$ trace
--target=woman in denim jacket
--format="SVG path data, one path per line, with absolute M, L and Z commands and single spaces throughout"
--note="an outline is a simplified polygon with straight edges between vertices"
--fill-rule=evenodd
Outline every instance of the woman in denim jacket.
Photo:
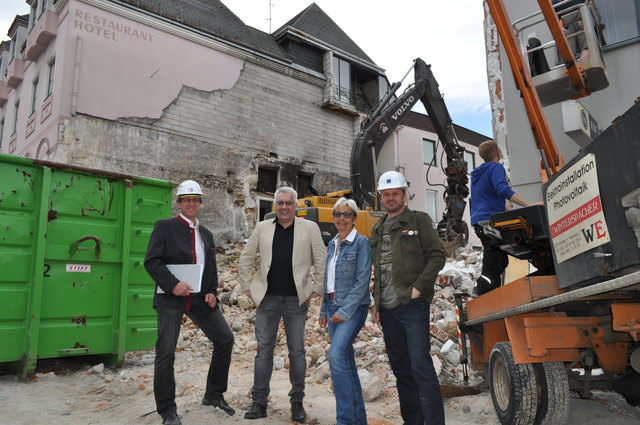
M 357 219 L 358 209 L 354 201 L 342 197 L 336 203 L 333 209 L 334 223 L 339 233 L 329 242 L 324 281 L 324 292 L 319 322 L 322 327 L 328 326 L 331 343 L 329 354 L 329 361 L 336 402 L 337 425 L 367 425 L 366 412 L 354 356 L 353 342 L 366 320 L 370 298 L 369 291 L 371 271 L 371 250 L 368 238 L 358 233 L 354 227 Z

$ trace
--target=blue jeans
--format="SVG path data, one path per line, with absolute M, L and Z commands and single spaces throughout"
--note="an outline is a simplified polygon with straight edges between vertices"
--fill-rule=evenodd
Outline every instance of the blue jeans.
M 405 304 L 401 304 L 393 309 L 380 308 L 380 318 L 386 347 L 392 370 L 396 378 L 401 412 L 405 425 L 445 424 L 444 408 L 438 380 L 430 354 L 429 319 L 429 303 L 422 298 L 416 298 Z
M 289 396 L 292 402 L 302 402 L 304 396 L 306 365 L 304 342 L 305 323 L 308 310 L 307 302 L 299 306 L 299 300 L 297 296 L 286 296 L 266 295 L 256 310 L 255 333 L 258 346 L 254 364 L 254 383 L 251 391 L 253 401 L 264 405 L 268 405 L 268 397 L 270 390 L 270 383 L 273 367 L 273 353 L 276 343 L 278 328 L 281 318 L 284 322 L 286 338 L 289 355 L 289 376 L 292 387 Z
M 341 323 L 333 323 L 328 321 L 328 328 L 331 339 L 329 354 L 329 360 L 331 375 L 336 401 L 336 419 L 337 425 L 367 425 L 366 412 L 360 382 L 354 356 L 353 341 L 363 326 L 367 316 L 368 305 L 359 305 L 349 320 Z M 325 301 L 327 308 L 328 318 L 332 317 L 339 308 L 334 304 L 330 298 L 326 297 Z

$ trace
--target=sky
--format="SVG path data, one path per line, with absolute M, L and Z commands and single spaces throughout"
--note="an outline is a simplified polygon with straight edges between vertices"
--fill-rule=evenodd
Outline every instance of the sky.
M 452 1 L 430 0 L 366 0 L 315 0 L 316 4 L 328 14 L 377 65 L 386 70 L 386 75 L 391 83 L 398 82 L 412 66 L 413 59 L 419 57 L 432 66 L 432 71 L 437 80 L 454 123 L 488 136 L 492 136 L 483 29 L 483 0 L 460 0 Z M 222 0 L 244 23 L 265 32 L 274 31 L 309 5 L 312 0 Z M 0 30 L 7 40 L 6 32 L 16 15 L 28 13 L 29 7 L 25 0 L 0 0 Z M 401 91 L 413 80 L 412 72 L 404 81 Z M 424 109 L 419 102 L 413 110 L 424 113 Z

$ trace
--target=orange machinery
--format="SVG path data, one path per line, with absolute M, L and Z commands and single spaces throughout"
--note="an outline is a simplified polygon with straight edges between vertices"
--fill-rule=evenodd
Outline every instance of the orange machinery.
M 541 234 L 548 234 L 545 210 L 541 205 L 513 211 L 509 219 L 490 223 L 507 241 L 513 255 L 528 259 L 542 270 L 535 276 L 524 277 L 463 304 L 460 295 L 457 300 L 462 316 L 463 341 L 469 339 L 471 366 L 478 370 L 485 370 L 495 409 L 502 424 L 566 423 L 568 417 L 570 390 L 577 391 L 581 397 L 589 397 L 592 389 L 609 388 L 620 392 L 632 406 L 640 404 L 640 346 L 638 339 L 640 332 L 640 274 L 637 267 L 625 270 L 605 272 L 599 282 L 590 281 L 560 289 L 554 269 L 554 259 L 548 238 Z M 562 171 L 564 164 L 549 127 L 526 61 L 502 0 L 486 0 L 500 36 L 525 107 L 536 144 L 542 155 L 543 173 L 551 177 Z M 576 60 L 571 50 L 562 23 L 550 0 L 536 0 L 564 61 L 566 79 L 575 97 L 585 96 L 590 92 L 582 64 Z M 640 103 L 628 114 L 635 132 L 640 131 Z M 462 362 L 467 366 L 467 345 L 464 341 Z M 580 13 L 589 13 L 584 5 L 571 6 Z

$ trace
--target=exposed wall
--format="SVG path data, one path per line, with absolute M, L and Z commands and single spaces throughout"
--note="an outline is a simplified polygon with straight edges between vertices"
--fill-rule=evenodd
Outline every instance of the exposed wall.
M 79 114 L 64 123 L 55 160 L 131 174 L 166 179 L 177 182 L 187 178 L 196 179 L 204 185 L 206 193 L 202 219 L 220 240 L 235 240 L 247 236 L 256 219 L 255 193 L 258 166 L 268 164 L 280 168 L 280 184 L 295 185 L 298 171 L 314 174 L 314 187 L 322 192 L 348 188 L 348 160 L 355 127 L 352 117 L 321 108 L 322 87 L 291 78 L 246 61 L 237 81 L 229 90 L 203 91 L 183 86 L 179 95 L 165 109 L 157 120 L 134 118 L 111 120 Z

